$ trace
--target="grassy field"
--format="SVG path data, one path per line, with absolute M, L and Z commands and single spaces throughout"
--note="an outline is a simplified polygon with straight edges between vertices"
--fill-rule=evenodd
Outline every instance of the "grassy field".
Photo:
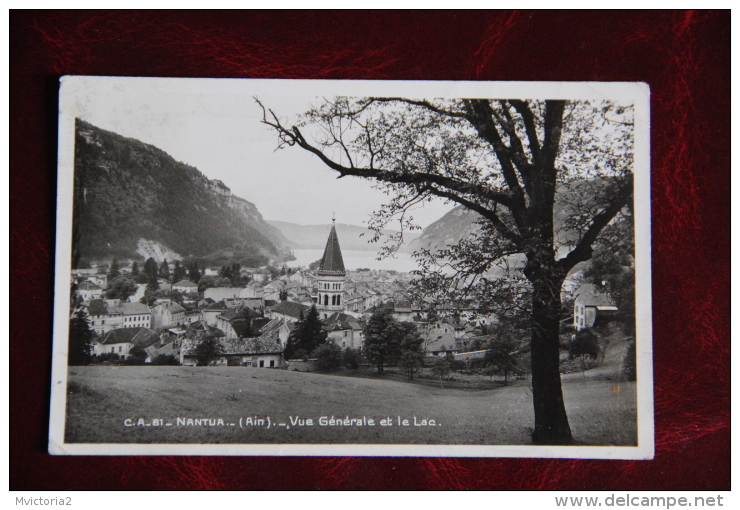
M 486 390 L 452 389 L 391 380 L 240 367 L 138 367 L 90 366 L 70 368 L 65 438 L 68 443 L 141 443 L 336 444 L 359 443 L 382 444 L 485 444 L 502 445 L 529 444 L 533 415 L 529 381 L 517 381 L 511 386 Z M 564 376 L 563 383 L 568 414 L 575 439 L 580 445 L 634 445 L 637 437 L 635 383 L 622 383 L 616 392 L 613 370 L 608 367 Z M 320 426 L 320 417 L 375 419 L 375 426 Z M 291 426 L 290 416 L 314 420 L 314 426 Z M 216 426 L 188 425 L 187 419 L 209 419 Z M 247 417 L 265 419 L 265 426 L 246 425 Z M 415 426 L 413 421 L 434 420 L 436 426 Z M 380 421 L 391 418 L 392 426 L 381 426 Z M 399 425 L 398 418 L 408 420 L 408 426 Z

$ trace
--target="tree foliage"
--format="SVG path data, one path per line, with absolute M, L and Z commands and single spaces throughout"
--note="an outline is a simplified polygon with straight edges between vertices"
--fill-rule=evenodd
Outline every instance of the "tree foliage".
M 240 258 L 261 261 L 260 265 L 281 255 L 281 251 L 262 231 L 266 225 L 252 205 L 233 196 L 235 201 L 246 209 L 247 215 L 238 207 L 227 207 L 222 197 L 212 192 L 206 176 L 193 167 L 177 161 L 158 148 L 99 128 L 77 118 L 75 147 L 74 218 L 76 234 L 73 259 L 81 257 L 96 259 L 113 256 L 135 258 L 139 238 L 155 241 L 179 253 L 205 256 L 219 250 L 232 249 L 235 244 L 242 246 Z
M 531 335 L 532 382 L 535 423 L 532 439 L 537 444 L 566 444 L 573 441 L 561 390 L 558 343 L 561 283 L 576 264 L 590 259 L 597 236 L 632 200 L 633 106 L 607 101 L 528 100 L 367 98 L 340 97 L 320 103 L 291 124 L 285 124 L 275 112 L 263 106 L 263 122 L 278 133 L 278 148 L 298 147 L 310 153 L 341 176 L 353 176 L 369 180 L 392 198 L 368 223 L 379 240 L 382 228 L 392 221 L 399 221 L 403 229 L 417 229 L 410 212 L 414 207 L 436 197 L 459 204 L 481 215 L 478 233 L 439 254 L 422 251 L 422 289 L 444 300 L 462 296 L 486 309 L 509 308 L 520 316 L 528 316 Z M 588 188 L 590 193 L 570 193 L 555 206 L 557 195 L 573 188 Z M 383 246 L 386 253 L 394 250 L 402 240 L 398 235 Z M 489 276 L 498 267 L 509 277 Z
M 327 334 L 323 327 L 319 314 L 315 306 L 312 306 L 307 312 L 296 324 L 296 326 L 289 336 L 284 352 L 284 356 L 289 359 L 297 356 L 297 352 L 309 353 L 313 353 L 318 347 L 326 342 L 327 338 Z
M 117 259 L 114 257 L 109 268 L 107 276 L 107 279 L 109 283 L 121 274 L 120 271 Z
M 635 333 L 635 286 L 633 218 L 631 208 L 625 208 L 615 222 L 606 227 L 594 246 L 594 256 L 591 264 L 584 273 L 586 280 L 594 284 L 613 298 L 616 305 L 619 309 L 621 323 L 625 334 L 633 337 Z
M 622 373 L 625 379 L 629 381 L 636 381 L 637 377 L 636 354 L 636 345 L 633 339 L 628 345 L 622 364 Z
M 71 366 L 84 365 L 89 362 L 92 352 L 92 344 L 94 333 L 90 328 L 87 314 L 81 310 L 74 313 L 73 319 L 70 319 L 69 330 L 68 363 Z
M 165 258 L 159 267 L 158 276 L 163 279 L 167 281 L 170 277 L 170 270 L 168 262 L 166 258 Z
M 172 283 L 177 283 L 185 278 L 186 274 L 185 268 L 181 265 L 179 260 L 176 260 L 174 265 L 172 279 Z
M 596 360 L 600 353 L 600 349 L 599 340 L 596 334 L 590 329 L 586 328 L 579 331 L 575 334 L 569 345 L 569 355 L 571 359 L 580 358 L 583 372 L 587 369 L 587 359 Z
M 498 374 L 503 374 L 505 382 L 508 384 L 508 375 L 516 370 L 518 363 L 514 355 L 517 345 L 513 339 L 509 338 L 498 340 L 494 340 L 491 342 L 484 358 L 486 365 L 493 367 L 493 373 Z
M 150 281 L 157 278 L 158 274 L 158 267 L 156 261 L 150 257 L 145 261 L 144 268 L 144 272 L 148 277 Z
M 407 350 L 402 352 L 398 362 L 399 369 L 400 367 L 408 379 L 412 380 L 415 374 L 418 373 L 422 366 L 423 362 L 423 353 L 416 351 Z
M 319 370 L 332 371 L 338 368 L 342 365 L 342 349 L 333 342 L 331 341 L 327 341 L 318 347 L 312 352 L 311 357 L 316 359 L 317 366 Z
M 359 350 L 348 347 L 342 352 L 342 364 L 345 368 L 352 369 L 358 369 L 359 367 L 362 356 Z
M 403 352 L 418 352 L 422 343 L 422 339 L 413 323 L 402 323 L 393 318 L 393 310 L 388 308 L 378 308 L 364 326 L 364 354 L 370 362 L 376 365 L 378 373 L 383 373 L 385 364 L 396 363 Z
M 137 286 L 135 281 L 122 275 L 121 275 L 111 280 L 106 291 L 106 299 L 113 299 L 126 300 L 137 291 Z
M 223 354 L 224 350 L 223 346 L 217 337 L 210 335 L 202 338 L 196 345 L 194 351 L 197 366 L 207 366 L 217 359 Z

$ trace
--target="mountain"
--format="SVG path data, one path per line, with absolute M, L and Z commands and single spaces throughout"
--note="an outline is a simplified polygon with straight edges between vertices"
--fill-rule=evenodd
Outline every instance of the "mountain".
M 403 250 L 412 253 L 422 248 L 429 248 L 433 251 L 455 245 L 462 239 L 480 228 L 475 223 L 482 217 L 477 213 L 459 205 L 435 222 L 426 227 L 417 238 L 408 244 Z M 608 182 L 602 179 L 580 180 L 561 185 L 558 189 L 554 211 L 554 218 L 556 237 L 558 244 L 571 244 L 578 240 L 578 233 L 561 228 L 567 218 L 574 213 L 576 206 L 581 209 L 586 205 L 594 205 L 601 199 L 600 195 L 608 192 Z
M 96 127 L 77 118 L 76 131 L 74 187 L 74 259 L 105 260 L 115 257 L 132 259 L 152 257 L 156 259 L 193 257 L 214 260 L 214 255 L 226 250 L 243 265 L 265 264 L 270 259 L 281 259 L 288 255 L 289 242 L 278 230 L 266 223 L 254 204 L 234 195 L 221 181 L 209 179 L 194 167 L 177 161 L 159 148 Z
M 463 206 L 458 206 L 447 213 L 441 218 L 423 229 L 420 235 L 406 246 L 404 250 L 412 253 L 423 248 L 429 248 L 433 251 L 455 245 L 466 236 L 476 231 L 477 229 L 476 221 L 481 218 L 479 214 L 468 209 Z
M 294 249 L 324 249 L 332 224 L 310 225 L 303 225 L 287 222 L 271 220 L 267 220 L 268 224 L 279 230 L 290 242 L 290 247 Z M 383 238 L 377 243 L 368 243 L 374 233 L 369 231 L 367 227 L 338 223 L 335 226 L 342 250 L 377 251 L 382 244 Z M 407 243 L 419 237 L 418 231 L 413 233 L 404 233 L 404 238 Z M 388 230 L 382 230 L 385 235 L 397 234 L 397 231 Z

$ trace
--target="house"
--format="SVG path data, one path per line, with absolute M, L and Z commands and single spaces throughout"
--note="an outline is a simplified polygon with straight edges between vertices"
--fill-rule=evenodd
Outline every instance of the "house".
M 263 288 L 264 296 L 265 300 L 280 300 L 280 295 L 285 289 L 287 285 L 287 282 L 283 280 L 277 279 L 265 284 Z
M 119 310 L 109 309 L 108 303 L 104 300 L 100 299 L 92 299 L 85 306 L 91 329 L 101 336 L 112 330 L 122 326 L 122 315 Z
M 428 356 L 446 356 L 447 352 L 454 354 L 458 353 L 459 349 L 456 344 L 453 332 L 448 332 L 428 337 L 423 345 Z
M 191 324 L 197 321 L 200 321 L 202 317 L 201 311 L 196 308 L 194 309 L 185 311 L 183 319 L 183 324 L 188 325 L 186 324 Z
M 198 292 L 198 285 L 188 280 L 182 280 L 172 285 L 172 290 L 180 292 L 185 294 L 196 293 Z
M 284 301 L 269 309 L 268 316 L 272 319 L 281 317 L 290 322 L 295 322 L 299 320 L 310 310 L 310 306 L 304 304 L 288 301 Z
M 121 312 L 122 318 L 122 327 L 127 328 L 138 327 L 151 328 L 152 318 L 152 313 L 148 306 L 142 303 L 136 302 L 132 302 L 128 303 L 120 303 L 118 306 Z
M 615 318 L 619 310 L 611 296 L 602 292 L 594 284 L 582 284 L 574 294 L 575 298 L 573 315 L 574 325 L 577 331 L 587 328 L 593 327 L 603 320 L 609 320 Z
M 334 312 L 328 318 L 323 320 L 324 329 L 327 333 L 327 339 L 332 341 L 339 347 L 343 348 L 362 349 L 365 339 L 362 325 L 353 317 L 347 314 L 340 312 Z
M 238 287 L 214 287 L 205 289 L 203 295 L 204 299 L 213 299 L 215 302 L 227 300 L 233 300 L 239 298 L 240 294 L 243 289 Z
M 159 342 L 159 337 L 153 330 L 143 327 L 138 327 L 134 328 L 118 328 L 110 331 L 94 342 L 93 347 L 93 354 L 98 355 L 106 353 L 116 354 L 122 357 L 127 357 L 129 353 L 135 346 L 144 349 Z
M 134 328 L 143 327 L 148 328 L 152 327 L 152 314 L 150 308 L 139 302 L 131 303 L 112 300 L 93 299 L 88 302 L 86 306 L 91 329 L 92 329 L 101 336 L 116 328 Z
M 81 281 L 77 286 L 77 294 L 85 301 L 89 301 L 93 299 L 102 299 L 104 295 L 104 291 L 101 287 L 94 283 L 90 281 Z
M 152 328 L 157 329 L 167 327 L 173 325 L 183 325 L 186 311 L 182 306 L 175 302 L 162 302 L 152 308 Z
M 209 288 L 204 290 L 204 299 L 210 299 L 215 302 L 223 301 L 229 307 L 236 306 L 245 305 L 255 310 L 264 311 L 264 293 L 262 287 L 255 284 L 244 288 L 225 287 L 219 288 Z
M 397 320 L 403 322 L 410 322 L 414 321 L 414 318 L 421 313 L 421 309 L 417 307 L 413 307 L 411 303 L 407 302 L 399 302 L 394 305 L 393 317 Z
M 223 301 L 212 303 L 207 305 L 201 309 L 201 316 L 203 321 L 209 325 L 215 327 L 217 324 L 217 317 L 221 314 L 229 309 Z
M 260 336 L 270 337 L 278 342 L 281 346 L 285 346 L 288 338 L 295 324 L 287 321 L 283 318 L 277 318 L 271 320 L 259 329 Z
M 253 338 L 221 339 L 223 352 L 213 364 L 213 365 L 267 368 L 278 368 L 284 365 L 282 354 L 284 348 L 275 341 L 267 338 L 258 337 Z M 182 347 L 182 365 L 195 365 L 194 349 L 197 343 L 188 340 Z
M 247 338 L 257 336 L 258 327 L 255 323 L 256 319 L 262 318 L 259 313 L 247 307 L 239 309 L 233 308 L 219 314 L 216 318 L 217 320 L 216 327 L 225 333 L 226 339 Z

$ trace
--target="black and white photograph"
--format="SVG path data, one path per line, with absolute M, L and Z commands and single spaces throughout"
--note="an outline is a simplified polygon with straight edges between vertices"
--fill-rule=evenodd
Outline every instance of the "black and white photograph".
M 63 455 L 330 455 L 649 459 L 654 455 L 650 263 L 649 88 L 639 83 L 345 81 L 129 78 L 63 76 L 60 97 L 54 332 L 49 453 Z

